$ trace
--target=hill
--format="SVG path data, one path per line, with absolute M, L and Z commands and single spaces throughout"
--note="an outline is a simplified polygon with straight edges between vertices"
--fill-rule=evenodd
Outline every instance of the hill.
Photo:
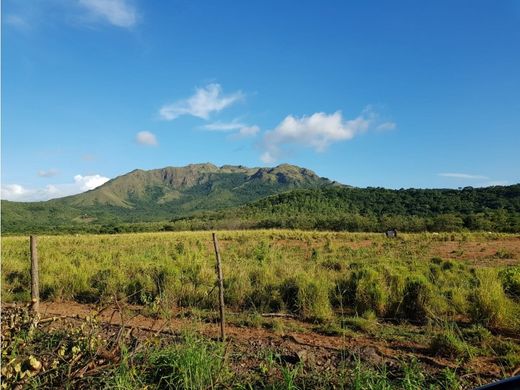
M 520 232 L 520 185 L 455 189 L 409 189 L 393 190 L 381 188 L 356 188 L 342 185 L 319 176 L 307 169 L 285 164 L 272 168 L 251 168 L 227 165 L 220 167 L 210 164 L 194 164 L 184 167 L 170 167 L 146 171 L 136 170 L 111 180 L 98 188 L 81 194 L 43 202 L 23 203 L 2 201 L 2 228 L 4 233 L 27 232 L 98 232 L 252 228 L 292 228 L 325 230 L 380 231 L 392 227 L 405 231 L 452 231 L 467 230 Z
M 467 187 L 460 190 L 448 189 L 406 189 L 394 190 L 378 188 L 329 187 L 306 190 L 297 190 L 265 198 L 239 208 L 219 213 L 212 218 L 222 221 L 238 217 L 256 227 L 296 228 L 325 230 L 380 231 L 392 227 L 407 231 L 457 231 L 462 229 L 488 231 L 520 232 L 520 184 L 508 186 L 496 186 L 484 188 Z
M 330 180 L 320 177 L 310 170 L 291 165 L 285 164 L 272 168 L 251 168 L 227 165 L 220 167 L 207 163 L 205 164 L 193 164 L 183 167 L 169 167 L 147 171 L 143 170 L 136 170 L 115 178 L 96 189 L 72 196 L 41 202 L 18 202 L 2 201 L 2 228 L 4 232 L 50 230 L 75 225 L 107 224 L 141 222 L 163 220 L 190 215 L 196 212 L 213 211 L 240 205 L 271 195 L 295 189 L 309 189 L 335 185 Z

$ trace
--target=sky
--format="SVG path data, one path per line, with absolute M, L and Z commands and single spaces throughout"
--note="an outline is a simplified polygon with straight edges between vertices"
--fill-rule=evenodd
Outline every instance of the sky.
M 173 0 L 169 1 L 122 0 L 2 0 L 1 199 L 25 201 L 43 200 L 89 190 L 133 169 L 150 169 L 206 162 L 220 165 L 273 166 L 287 162 L 311 169 L 324 177 L 358 187 L 419 188 L 450 188 L 516 184 L 520 181 L 520 0 L 274 1 Z

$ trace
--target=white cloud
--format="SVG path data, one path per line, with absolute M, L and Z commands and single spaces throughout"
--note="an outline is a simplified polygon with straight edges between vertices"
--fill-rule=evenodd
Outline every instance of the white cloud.
M 261 158 L 260 156 L 261 161 L 267 164 L 275 163 L 276 159 L 271 153 L 267 151 L 267 152 L 262 153 Z
M 152 146 L 157 146 L 158 144 L 156 137 L 153 133 L 146 131 L 142 131 L 136 134 L 136 140 L 139 144 L 143 145 Z
M 59 172 L 58 170 L 54 169 L 51 169 L 47 170 L 41 170 L 37 173 L 39 177 L 43 177 L 46 178 L 56 176 Z
M 204 129 L 212 131 L 221 131 L 225 132 L 239 129 L 246 126 L 246 125 L 235 120 L 234 120 L 230 122 L 222 122 L 218 121 L 213 123 L 207 124 L 203 126 Z
M 481 175 L 477 175 L 462 173 L 439 173 L 438 176 L 452 178 L 460 179 L 475 180 L 488 179 L 488 177 Z
M 98 175 L 100 174 L 83 176 L 78 174 L 74 176 L 74 181 L 76 186 L 82 191 L 92 190 L 93 189 L 100 186 L 110 180 L 109 178 Z
M 18 184 L 12 184 L 8 185 L 2 186 L 1 191 L 1 198 L 10 200 L 15 198 L 20 197 L 27 193 L 27 190 L 22 186 Z
M 93 17 L 106 20 L 106 21 L 115 26 L 128 28 L 134 26 L 137 22 L 138 16 L 135 7 L 126 0 L 79 0 L 79 4 L 85 8 Z
M 272 163 L 284 155 L 286 148 L 292 146 L 301 146 L 311 148 L 318 152 L 322 152 L 326 150 L 329 145 L 336 142 L 349 140 L 373 127 L 378 127 L 378 116 L 369 106 L 357 117 L 350 120 L 344 120 L 340 111 L 331 114 L 327 114 L 322 112 L 315 113 L 310 116 L 297 117 L 289 115 L 274 129 L 266 132 L 261 146 L 265 150 L 261 156 L 261 160 L 266 163 Z
M 203 88 L 197 88 L 195 94 L 187 99 L 181 100 L 174 103 L 165 105 L 159 109 L 159 114 L 162 119 L 170 121 L 175 119 L 183 115 L 189 115 L 208 120 L 211 113 L 220 111 L 243 99 L 244 95 L 240 90 L 228 95 L 223 95 L 222 88 L 219 84 L 210 84 Z
M 1 187 L 1 198 L 3 199 L 15 201 L 42 201 L 55 198 L 72 195 L 89 190 L 93 189 L 107 182 L 110 179 L 97 174 L 84 176 L 79 174 L 73 177 L 74 182 L 62 184 L 48 185 L 42 188 L 27 188 L 19 184 L 9 184 Z
M 252 126 L 247 125 L 236 120 L 231 121 L 233 122 L 216 122 L 208 124 L 203 126 L 204 129 L 211 131 L 229 132 L 233 132 L 232 138 L 237 139 L 252 137 L 256 135 L 261 129 L 256 125 Z
M 236 137 L 243 138 L 248 137 L 252 137 L 259 133 L 260 129 L 258 126 L 245 126 L 240 128 L 238 134 L 236 134 Z

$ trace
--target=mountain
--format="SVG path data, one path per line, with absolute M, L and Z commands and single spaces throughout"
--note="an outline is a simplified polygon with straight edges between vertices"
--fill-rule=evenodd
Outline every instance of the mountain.
M 285 164 L 272 168 L 251 168 L 227 165 L 220 167 L 208 163 L 143 171 L 136 170 L 115 178 L 95 189 L 81 194 L 42 202 L 27 203 L 2 201 L 2 233 L 55 232 L 98 232 L 254 228 L 288 228 L 361 231 L 380 231 L 392 227 L 405 231 L 451 231 L 466 230 L 520 232 L 520 184 L 482 188 L 444 189 L 412 189 L 356 188 L 342 185 L 319 176 L 307 169 Z
M 219 167 L 208 163 L 203 164 L 193 164 L 183 167 L 169 167 L 147 171 L 138 169 L 113 179 L 95 189 L 80 194 L 42 202 L 18 202 L 2 201 L 2 227 L 4 232 L 17 231 L 25 231 L 33 227 L 37 230 L 74 224 L 96 224 L 166 220 L 190 215 L 197 212 L 221 209 L 245 204 L 267 196 L 297 189 L 310 189 L 338 185 L 325 178 L 321 178 L 310 170 L 287 164 L 283 164 L 273 168 L 254 168 L 226 165 Z

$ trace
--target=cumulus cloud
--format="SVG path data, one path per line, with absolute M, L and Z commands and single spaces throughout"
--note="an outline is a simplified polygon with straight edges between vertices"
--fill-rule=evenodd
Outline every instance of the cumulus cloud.
M 133 26 L 137 23 L 138 17 L 136 8 L 126 0 L 79 0 L 79 5 L 86 9 L 92 17 L 104 20 L 113 25 L 119 27 L 129 28 Z
M 439 173 L 438 176 L 452 178 L 470 180 L 483 180 L 490 179 L 487 177 L 482 175 L 478 175 L 462 173 Z
M 73 183 L 58 184 L 52 185 L 48 185 L 42 188 L 31 188 L 25 187 L 19 184 L 8 184 L 1 187 L 1 198 L 6 200 L 19 201 L 41 201 L 75 194 L 93 189 L 107 182 L 110 179 L 97 174 L 84 176 L 79 174 L 74 176 Z
M 159 111 L 160 117 L 164 120 L 171 121 L 183 115 L 189 115 L 208 120 L 211 113 L 220 111 L 243 99 L 244 95 L 240 90 L 227 95 L 223 95 L 222 88 L 219 84 L 210 84 L 203 88 L 197 88 L 194 95 L 186 99 L 162 106 Z
M 78 174 L 74 176 L 74 181 L 76 186 L 82 191 L 92 190 L 93 189 L 100 186 L 110 180 L 109 178 L 101 176 L 99 174 L 83 176 Z
M 3 186 L 2 185 L 1 192 L 1 197 L 2 199 L 13 200 L 17 198 L 22 196 L 27 193 L 27 190 L 22 186 L 18 184 L 11 184 Z
M 261 129 L 257 126 L 250 126 L 241 122 L 234 120 L 230 122 L 218 122 L 210 123 L 201 127 L 205 129 L 211 131 L 232 132 L 232 138 L 238 139 L 243 138 L 252 137 L 256 135 Z
M 318 152 L 324 152 L 332 143 L 349 140 L 360 134 L 365 132 L 372 128 L 376 128 L 381 125 L 378 120 L 378 116 L 371 108 L 367 108 L 357 117 L 346 121 L 339 110 L 332 114 L 328 114 L 321 112 L 315 113 L 309 116 L 296 117 L 292 115 L 287 116 L 277 127 L 272 130 L 266 132 L 261 145 L 264 150 L 261 156 L 261 160 L 265 163 L 271 163 L 280 158 L 288 147 L 295 146 L 309 147 Z M 385 127 L 390 127 L 388 123 Z
M 154 134 L 148 131 L 142 131 L 138 133 L 137 132 L 136 139 L 137 143 L 148 146 L 157 146 L 158 144 L 156 137 Z
M 46 178 L 55 176 L 59 173 L 58 170 L 54 169 L 51 169 L 47 170 L 41 170 L 37 173 L 39 177 L 43 177 Z

